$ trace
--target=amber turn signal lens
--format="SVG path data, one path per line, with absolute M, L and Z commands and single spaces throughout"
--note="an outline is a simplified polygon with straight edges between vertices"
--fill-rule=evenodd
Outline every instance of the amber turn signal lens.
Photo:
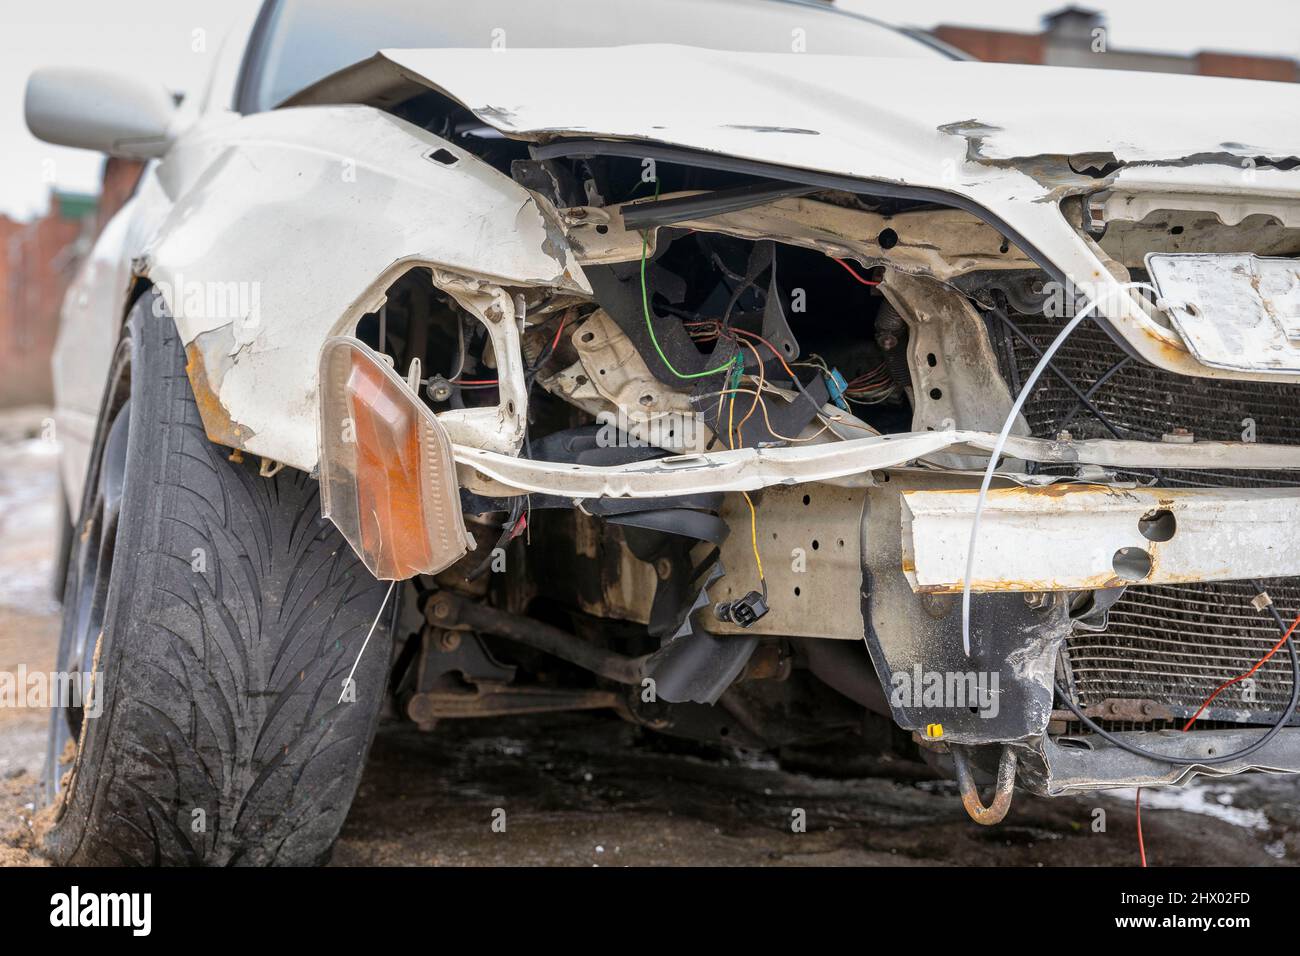
M 419 574 L 435 574 L 459 560 L 474 545 L 464 526 L 450 440 L 432 412 L 378 354 L 357 339 L 336 336 L 325 343 L 320 361 L 320 477 L 323 514 L 334 522 L 376 578 L 398 581 Z

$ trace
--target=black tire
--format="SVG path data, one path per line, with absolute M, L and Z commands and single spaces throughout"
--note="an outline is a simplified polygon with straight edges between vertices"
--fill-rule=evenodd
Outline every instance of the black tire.
M 207 439 L 185 369 L 185 357 L 172 319 L 155 311 L 156 294 L 148 291 L 133 306 L 113 361 L 67 575 L 58 668 L 68 672 L 94 669 L 101 713 L 84 720 L 78 706 L 53 712 L 45 783 L 56 817 L 46 836 L 46 850 L 58 864 L 304 865 L 324 862 L 349 810 L 378 719 L 391 647 L 390 603 L 355 673 L 355 702 L 339 702 L 344 683 L 389 588 L 372 577 L 331 523 L 320 517 L 317 482 L 288 468 L 269 480 Z

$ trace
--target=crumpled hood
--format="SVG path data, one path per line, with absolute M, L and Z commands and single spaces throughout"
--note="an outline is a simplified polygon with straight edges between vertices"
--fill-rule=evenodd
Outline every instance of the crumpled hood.
M 1300 85 L 1177 75 L 955 61 L 714 51 L 666 44 L 591 49 L 390 49 L 326 78 L 288 101 L 286 107 L 349 103 L 388 108 L 427 87 L 442 92 L 505 136 L 582 151 L 580 140 L 616 140 L 621 155 L 636 157 L 643 143 L 672 149 L 658 159 L 692 162 L 687 152 L 713 154 L 715 163 L 771 177 L 869 193 L 869 180 L 909 190 L 915 198 L 962 207 L 990 223 L 1053 277 L 1089 290 L 1099 319 L 1149 363 L 1181 374 L 1279 380 L 1275 372 L 1218 370 L 1197 362 L 1178 333 L 1145 309 L 1062 212 L 1061 199 L 1104 189 L 1145 195 L 1152 209 L 1181 194 L 1220 212 L 1229 204 L 1233 223 L 1255 210 L 1300 224 Z
M 1191 76 L 953 61 L 729 52 L 663 45 L 586 49 L 391 49 L 300 94 L 290 105 L 331 100 L 342 75 L 387 69 L 441 91 L 508 136 L 540 141 L 562 136 L 639 139 L 805 169 L 944 188 L 971 181 L 971 163 L 995 165 L 1022 157 L 1112 154 L 1119 163 L 1213 163 L 1240 166 L 1243 160 L 1287 161 L 1300 157 L 1300 85 Z

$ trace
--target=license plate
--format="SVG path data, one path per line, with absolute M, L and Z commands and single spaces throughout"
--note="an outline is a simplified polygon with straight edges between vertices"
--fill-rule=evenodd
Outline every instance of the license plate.
M 1261 371 L 1282 374 L 1300 373 L 1300 260 L 1239 254 L 1197 254 L 1151 253 L 1146 256 L 1147 269 L 1174 325 L 1193 354 L 1204 365 L 1226 369 Z

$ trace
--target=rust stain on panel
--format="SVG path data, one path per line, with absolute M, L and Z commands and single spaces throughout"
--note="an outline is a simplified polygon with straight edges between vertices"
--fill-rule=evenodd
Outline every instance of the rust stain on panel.
M 186 346 L 186 372 L 191 384 L 197 406 L 208 438 L 215 443 L 238 449 L 244 448 L 246 442 L 255 433 L 250 429 L 232 420 L 209 380 L 205 362 L 197 340 Z

